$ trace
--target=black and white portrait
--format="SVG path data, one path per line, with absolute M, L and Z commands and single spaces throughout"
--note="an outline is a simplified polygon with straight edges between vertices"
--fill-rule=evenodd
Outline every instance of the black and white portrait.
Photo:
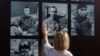
M 20 1 L 22 2 L 18 1 L 11 1 L 11 20 L 9 21 L 11 21 L 10 25 L 11 23 L 10 28 L 10 35 L 13 36 L 37 36 L 38 34 L 38 13 L 39 9 L 38 6 L 38 2 L 24 2 Z
M 10 42 L 10 56 L 38 56 L 38 40 L 36 39 L 11 39 Z
M 80 4 L 72 4 L 71 7 L 71 35 L 74 36 L 94 36 L 94 25 L 95 27 L 94 22 L 94 5 Z
M 54 36 L 55 35 L 57 31 L 62 30 L 66 31 L 67 33 L 68 29 L 68 11 L 67 4 L 61 3 L 43 3 L 42 6 L 43 4 L 42 9 L 42 14 L 43 12 L 42 17 L 42 23 L 46 25 L 48 30 L 48 35 L 50 36 Z
M 76 1 L 87 2 L 94 2 L 94 0 L 70 0 L 72 1 Z

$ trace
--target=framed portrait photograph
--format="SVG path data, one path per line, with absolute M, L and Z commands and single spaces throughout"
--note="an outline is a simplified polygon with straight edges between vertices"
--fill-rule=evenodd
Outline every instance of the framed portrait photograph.
M 31 2 L 17 1 L 11 1 L 11 16 L 10 20 L 11 18 L 10 23 L 10 36 L 38 36 L 38 22 L 39 24 L 38 17 L 38 12 L 39 14 L 38 10 L 39 12 L 39 6 L 38 2 Z
M 57 31 L 62 30 L 66 31 L 67 33 L 68 29 L 68 5 L 65 3 L 42 3 L 43 7 L 42 5 L 42 23 L 46 25 L 48 30 L 48 36 L 54 36 L 55 35 Z
M 71 36 L 94 36 L 95 34 L 95 26 L 94 21 L 95 23 L 94 16 L 95 18 L 94 13 L 94 5 L 84 4 L 71 4 Z

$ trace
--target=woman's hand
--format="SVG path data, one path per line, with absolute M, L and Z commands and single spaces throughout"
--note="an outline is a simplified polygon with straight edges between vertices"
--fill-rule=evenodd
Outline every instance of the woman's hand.
M 44 24 L 42 24 L 42 30 L 44 42 L 45 44 L 48 43 L 48 37 L 47 34 L 48 36 L 48 31 L 46 25 Z
M 42 24 L 42 31 L 43 35 L 48 35 L 48 31 L 46 25 L 44 24 Z

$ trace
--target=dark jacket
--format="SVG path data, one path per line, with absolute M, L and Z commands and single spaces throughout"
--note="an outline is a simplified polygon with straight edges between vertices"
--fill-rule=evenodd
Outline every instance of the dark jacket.
M 76 34 L 77 35 L 83 36 L 81 35 L 87 36 L 91 36 L 92 34 L 91 27 L 92 29 L 92 22 L 89 20 L 91 19 L 86 16 L 87 17 L 81 17 L 77 15 L 77 17 L 76 15 L 73 19 L 72 26 L 73 24 L 72 29 L 73 32 L 71 32 Z

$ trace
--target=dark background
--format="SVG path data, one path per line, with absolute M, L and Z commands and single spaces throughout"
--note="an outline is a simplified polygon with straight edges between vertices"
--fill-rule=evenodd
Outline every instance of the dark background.
M 95 4 L 94 2 L 95 6 L 95 36 L 94 37 L 88 36 L 82 36 L 70 37 L 70 43 L 71 41 L 70 48 L 69 50 L 73 53 L 74 56 L 100 56 L 100 0 L 95 0 Z M 0 52 L 1 50 L 0 54 L 1 52 L 0 56 L 9 56 L 10 54 L 9 55 L 10 51 L 10 38 L 11 40 L 10 33 L 10 29 L 9 31 L 10 27 L 10 0 L 1 0 L 3 1 L 0 0 L 0 11 L 1 9 L 0 14 Z M 39 55 L 41 56 L 42 46 L 41 44 L 43 43 L 41 43 L 42 37 L 40 33 L 39 40 L 39 46 L 40 44 L 39 48 L 40 52 L 39 50 Z M 40 17 L 42 14 L 43 13 L 40 13 Z M 39 4 L 41 5 L 41 3 Z M 41 8 L 41 6 L 39 7 Z M 16 40 L 16 37 L 15 38 Z

